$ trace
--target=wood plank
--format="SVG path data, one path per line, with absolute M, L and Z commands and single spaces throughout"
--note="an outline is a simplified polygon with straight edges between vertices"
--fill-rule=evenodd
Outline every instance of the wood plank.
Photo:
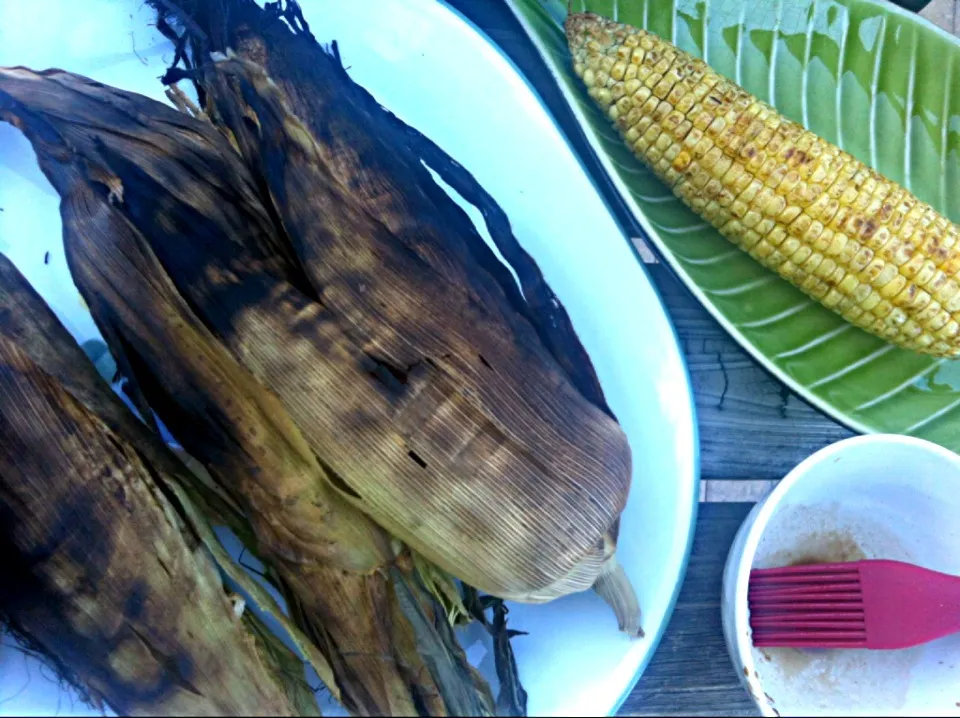
M 919 14 L 940 27 L 955 34 L 960 34 L 960 0 L 932 0 Z
M 687 360 L 696 401 L 700 432 L 702 477 L 706 479 L 779 479 L 804 458 L 824 446 L 852 435 L 851 431 L 810 406 L 763 369 L 737 344 L 662 264 L 645 266 L 658 286 L 676 328 Z
M 701 481 L 700 502 L 735 502 L 756 503 L 766 498 L 773 490 L 780 480 L 739 479 L 735 480 L 712 479 Z
M 622 708 L 621 715 L 759 715 L 753 702 L 742 688 L 733 668 L 722 636 L 720 606 L 723 567 L 729 547 L 737 530 L 753 505 L 748 503 L 701 504 L 690 563 L 674 614 L 654 658 Z

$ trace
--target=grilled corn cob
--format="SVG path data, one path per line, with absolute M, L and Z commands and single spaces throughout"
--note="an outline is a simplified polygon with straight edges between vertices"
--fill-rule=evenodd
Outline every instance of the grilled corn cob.
M 600 108 L 607 113 L 632 151 L 690 207 L 742 250 L 848 321 L 897 345 L 936 356 L 960 356 L 960 228 L 905 189 L 778 112 L 696 58 L 651 33 L 588 13 L 568 15 L 566 31 L 575 70 Z

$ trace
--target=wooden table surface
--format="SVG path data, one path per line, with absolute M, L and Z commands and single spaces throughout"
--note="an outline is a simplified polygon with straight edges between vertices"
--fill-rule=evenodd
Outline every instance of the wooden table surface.
M 760 715 L 741 685 L 725 648 L 720 619 L 721 575 L 727 551 L 739 526 L 754 502 L 764 497 L 791 468 L 817 450 L 853 433 L 805 403 L 765 371 L 735 343 L 664 267 L 654 263 L 647 266 L 660 290 L 679 335 L 691 374 L 699 423 L 701 448 L 701 500 L 691 559 L 673 617 L 652 662 L 621 709 L 621 715 Z M 583 138 L 536 56 L 527 49 L 516 22 L 487 0 L 445 0 L 471 20 L 506 51 L 536 89 L 582 157 L 586 157 Z M 942 27 L 960 36 L 960 0 L 933 0 L 920 14 Z M 625 228 L 632 223 L 620 207 L 613 207 Z M 900 5 L 916 7 L 921 4 L 915 0 L 901 0 Z M 610 198 L 609 189 L 594 175 L 599 187 Z

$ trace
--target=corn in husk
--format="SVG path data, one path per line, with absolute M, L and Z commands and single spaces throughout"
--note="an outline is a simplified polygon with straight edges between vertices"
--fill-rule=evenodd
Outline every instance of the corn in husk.
M 937 356 L 960 356 L 960 228 L 914 195 L 835 146 L 782 115 L 693 56 L 651 33 L 588 13 L 570 15 L 565 25 L 576 74 L 583 79 L 590 95 L 615 124 L 630 148 L 689 206 L 745 252 L 848 321 L 899 346 Z
M 512 331 L 396 243 L 389 231 L 354 203 L 350 192 L 330 176 L 307 128 L 289 111 L 282 94 L 257 65 L 230 59 L 217 67 L 238 83 L 239 114 L 255 118 L 266 181 L 295 248 L 331 322 L 342 329 L 354 379 L 346 381 L 356 407 L 381 429 L 377 437 L 361 436 L 352 450 L 346 433 L 330 426 L 330 418 L 349 403 L 350 397 L 332 398 L 335 385 L 304 398 L 283 381 L 274 358 L 262 353 L 259 375 L 288 404 L 314 446 L 354 490 L 353 502 L 426 556 L 486 592 L 520 600 L 539 601 L 591 587 L 604 563 L 602 538 L 621 512 L 629 483 L 630 456 L 620 427 L 576 390 L 531 332 Z M 321 396 L 331 396 L 329 409 L 320 405 Z
M 366 90 L 352 81 L 342 64 L 336 40 L 327 49 L 319 46 L 295 0 L 264 9 L 246 0 L 185 0 L 179 3 L 151 2 L 158 10 L 158 28 L 180 48 L 165 82 L 188 76 L 197 88 L 209 117 L 232 137 L 258 175 L 268 174 L 249 122 L 256 119 L 242 101 L 238 103 L 219 73 L 202 72 L 196 64 L 205 65 L 207 51 L 220 51 L 261 66 L 285 99 L 289 110 L 311 135 L 317 158 L 331 178 L 345 187 L 358 208 L 385 226 L 395 238 L 444 279 L 466 291 L 468 299 L 482 304 L 494 323 L 501 322 L 521 336 L 532 329 L 575 386 L 592 403 L 609 413 L 597 377 L 564 309 L 546 283 L 536 264 L 515 240 L 505 213 L 466 170 L 427 138 L 383 108 Z M 639 609 L 630 584 L 614 560 L 608 560 L 594 588 L 615 608 L 622 630 L 639 633 Z M 519 279 L 523 295 L 517 292 L 512 277 L 480 238 L 468 217 L 425 169 L 426 164 L 483 214 L 492 239 Z M 612 558 L 619 526 L 616 520 L 604 538 L 605 556 Z M 168 18 L 184 28 L 179 36 L 167 23 Z M 175 67 L 180 58 L 188 71 Z
M 388 229 L 397 245 L 402 245 L 488 312 L 491 326 L 499 324 L 504 335 L 528 340 L 533 332 L 583 397 L 609 414 L 597 377 L 564 309 L 546 283 L 534 260 L 517 243 L 504 212 L 466 170 L 428 139 L 383 108 L 368 92 L 351 80 L 341 62 L 336 42 L 324 49 L 316 41 L 296 2 L 290 0 L 266 11 L 245 0 L 189 0 L 175 4 L 152 2 L 159 9 L 158 26 L 178 46 L 189 73 L 172 67 L 165 82 L 188 75 L 199 91 L 207 115 L 233 139 L 256 174 L 269 177 L 257 135 L 250 132 L 258 119 L 237 93 L 237 82 L 224 82 L 223 74 L 191 66 L 185 47 L 192 45 L 194 62 L 206 65 L 206 52 L 215 49 L 254 63 L 252 73 L 267 73 L 294 118 L 311 138 L 317 161 L 330 178 L 344 187 L 359 210 Z M 639 633 L 639 609 L 632 588 L 613 558 L 619 525 L 616 520 L 603 539 L 604 568 L 593 588 L 615 609 L 622 629 L 632 634 Z M 426 164 L 483 214 L 491 237 L 516 274 L 523 289 L 521 297 L 511 276 L 481 239 L 469 218 L 424 168 Z M 578 589 L 563 582 L 552 591 L 540 593 L 537 600 Z M 184 27 L 183 34 L 178 35 L 165 23 L 168 18 Z
M 259 317 L 277 301 L 277 311 L 306 329 L 314 312 L 309 301 L 291 285 L 272 278 L 289 272 L 277 268 L 273 229 L 260 202 L 244 194 L 254 184 L 234 151 L 213 128 L 144 98 L 114 91 L 61 71 L 41 74 L 18 69 L 0 73 L 0 90 L 13 100 L 5 112 L 33 141 L 41 166 L 61 195 L 65 243 L 72 274 L 100 328 L 133 370 L 133 379 L 178 438 L 247 513 L 257 539 L 257 551 L 275 571 L 302 626 L 331 664 L 337 690 L 347 708 L 359 714 L 484 714 L 492 709 L 487 687 L 470 669 L 435 600 L 420 577 L 408 552 L 333 489 L 336 479 L 317 457 L 279 400 L 243 367 L 195 313 L 193 307 L 218 311 L 222 329 Z M 192 306 L 180 295 L 157 253 L 189 272 Z M 215 251 L 238 250 L 239 237 L 246 248 L 229 263 L 210 262 Z M 254 342 L 272 345 L 269 333 L 261 333 Z M 437 570 L 432 579 L 451 581 Z
M 72 682 L 93 701 L 108 705 L 121 715 L 316 715 L 314 696 L 304 682 L 302 664 L 222 584 L 213 557 L 225 558 L 185 492 L 191 481 L 180 464 L 111 391 L 64 328 L 7 259 L 0 254 L 0 546 L 5 574 L 0 586 L 0 621 L 42 654 L 64 678 Z M 238 573 L 233 574 L 246 589 L 252 585 Z M 315 664 L 322 676 L 329 673 L 321 660 Z

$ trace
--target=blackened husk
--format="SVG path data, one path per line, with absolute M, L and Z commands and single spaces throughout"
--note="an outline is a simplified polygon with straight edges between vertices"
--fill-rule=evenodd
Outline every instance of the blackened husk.
M 521 683 L 518 669 L 511 643 L 512 638 L 526 634 L 508 629 L 506 617 L 508 610 L 501 599 L 489 596 L 481 596 L 474 588 L 464 585 L 463 590 L 463 603 L 469 614 L 489 632 L 493 643 L 495 669 L 500 685 L 500 691 L 497 698 L 497 713 L 501 716 L 527 715 L 527 694 Z M 492 621 L 487 616 L 487 610 L 492 610 Z
M 478 301 L 512 327 L 530 324 L 584 397 L 609 413 L 595 371 L 571 324 L 568 315 L 546 283 L 535 261 L 518 244 L 505 213 L 469 172 L 434 143 L 381 106 L 364 88 L 352 81 L 343 66 L 335 42 L 327 50 L 317 42 L 295 1 L 268 3 L 264 10 L 251 0 L 149 0 L 162 17 L 185 29 L 178 43 L 191 46 L 204 65 L 209 52 L 231 52 L 261 65 L 289 99 L 291 111 L 310 129 L 333 178 L 347 186 L 360 205 L 453 285 L 468 287 Z M 492 239 L 519 277 L 523 295 L 510 274 L 486 244 L 467 215 L 434 180 L 424 163 L 482 212 Z M 202 73 L 190 72 L 209 108 L 217 89 L 208 85 Z M 172 82 L 184 77 L 182 68 L 173 67 L 165 80 Z
M 533 261 L 514 239 L 507 216 L 466 170 L 427 138 L 380 106 L 369 93 L 351 80 L 342 65 L 335 41 L 328 51 L 318 45 L 295 1 L 269 3 L 264 10 L 248 0 L 162 2 L 154 2 L 163 18 L 170 18 L 185 29 L 181 37 L 170 31 L 180 48 L 190 44 L 204 66 L 211 50 L 258 63 L 278 88 L 288 111 L 310 137 L 327 178 L 345 188 L 350 203 L 384 225 L 396 239 L 458 289 L 466 288 L 470 302 L 482 304 L 491 324 L 502 322 L 502 333 L 520 337 L 532 327 L 543 344 L 583 396 L 609 414 L 593 368 L 564 311 Z M 212 119 L 233 138 L 267 190 L 281 197 L 280 215 L 294 202 L 277 165 L 268 166 L 269 147 L 258 141 L 268 136 L 258 124 L 249 94 L 238 101 L 236 83 L 225 82 L 220 75 L 195 66 L 189 72 Z M 517 274 L 524 292 L 521 297 L 508 273 L 480 238 L 468 218 L 423 168 L 424 163 L 482 212 L 495 243 Z M 639 617 L 633 592 L 622 570 L 617 574 L 611 561 L 604 569 L 606 599 L 614 593 L 627 600 L 610 601 L 624 631 L 639 633 Z M 314 248 L 288 212 L 283 218 L 315 287 L 324 287 L 328 275 L 316 272 L 318 258 L 306 256 Z M 398 363 L 391 357 L 394 373 L 402 376 L 422 359 Z M 604 543 L 616 542 L 619 518 L 609 525 Z M 174 66 L 164 81 L 174 82 L 185 74 Z M 295 202 L 320 204 L 312 192 Z M 368 334 L 365 339 L 383 347 L 381 334 L 374 339 Z M 541 593 L 541 599 L 558 594 L 556 590 Z M 363 234 L 364 227 L 354 227 L 352 231 Z M 489 351 L 480 357 L 488 365 Z

